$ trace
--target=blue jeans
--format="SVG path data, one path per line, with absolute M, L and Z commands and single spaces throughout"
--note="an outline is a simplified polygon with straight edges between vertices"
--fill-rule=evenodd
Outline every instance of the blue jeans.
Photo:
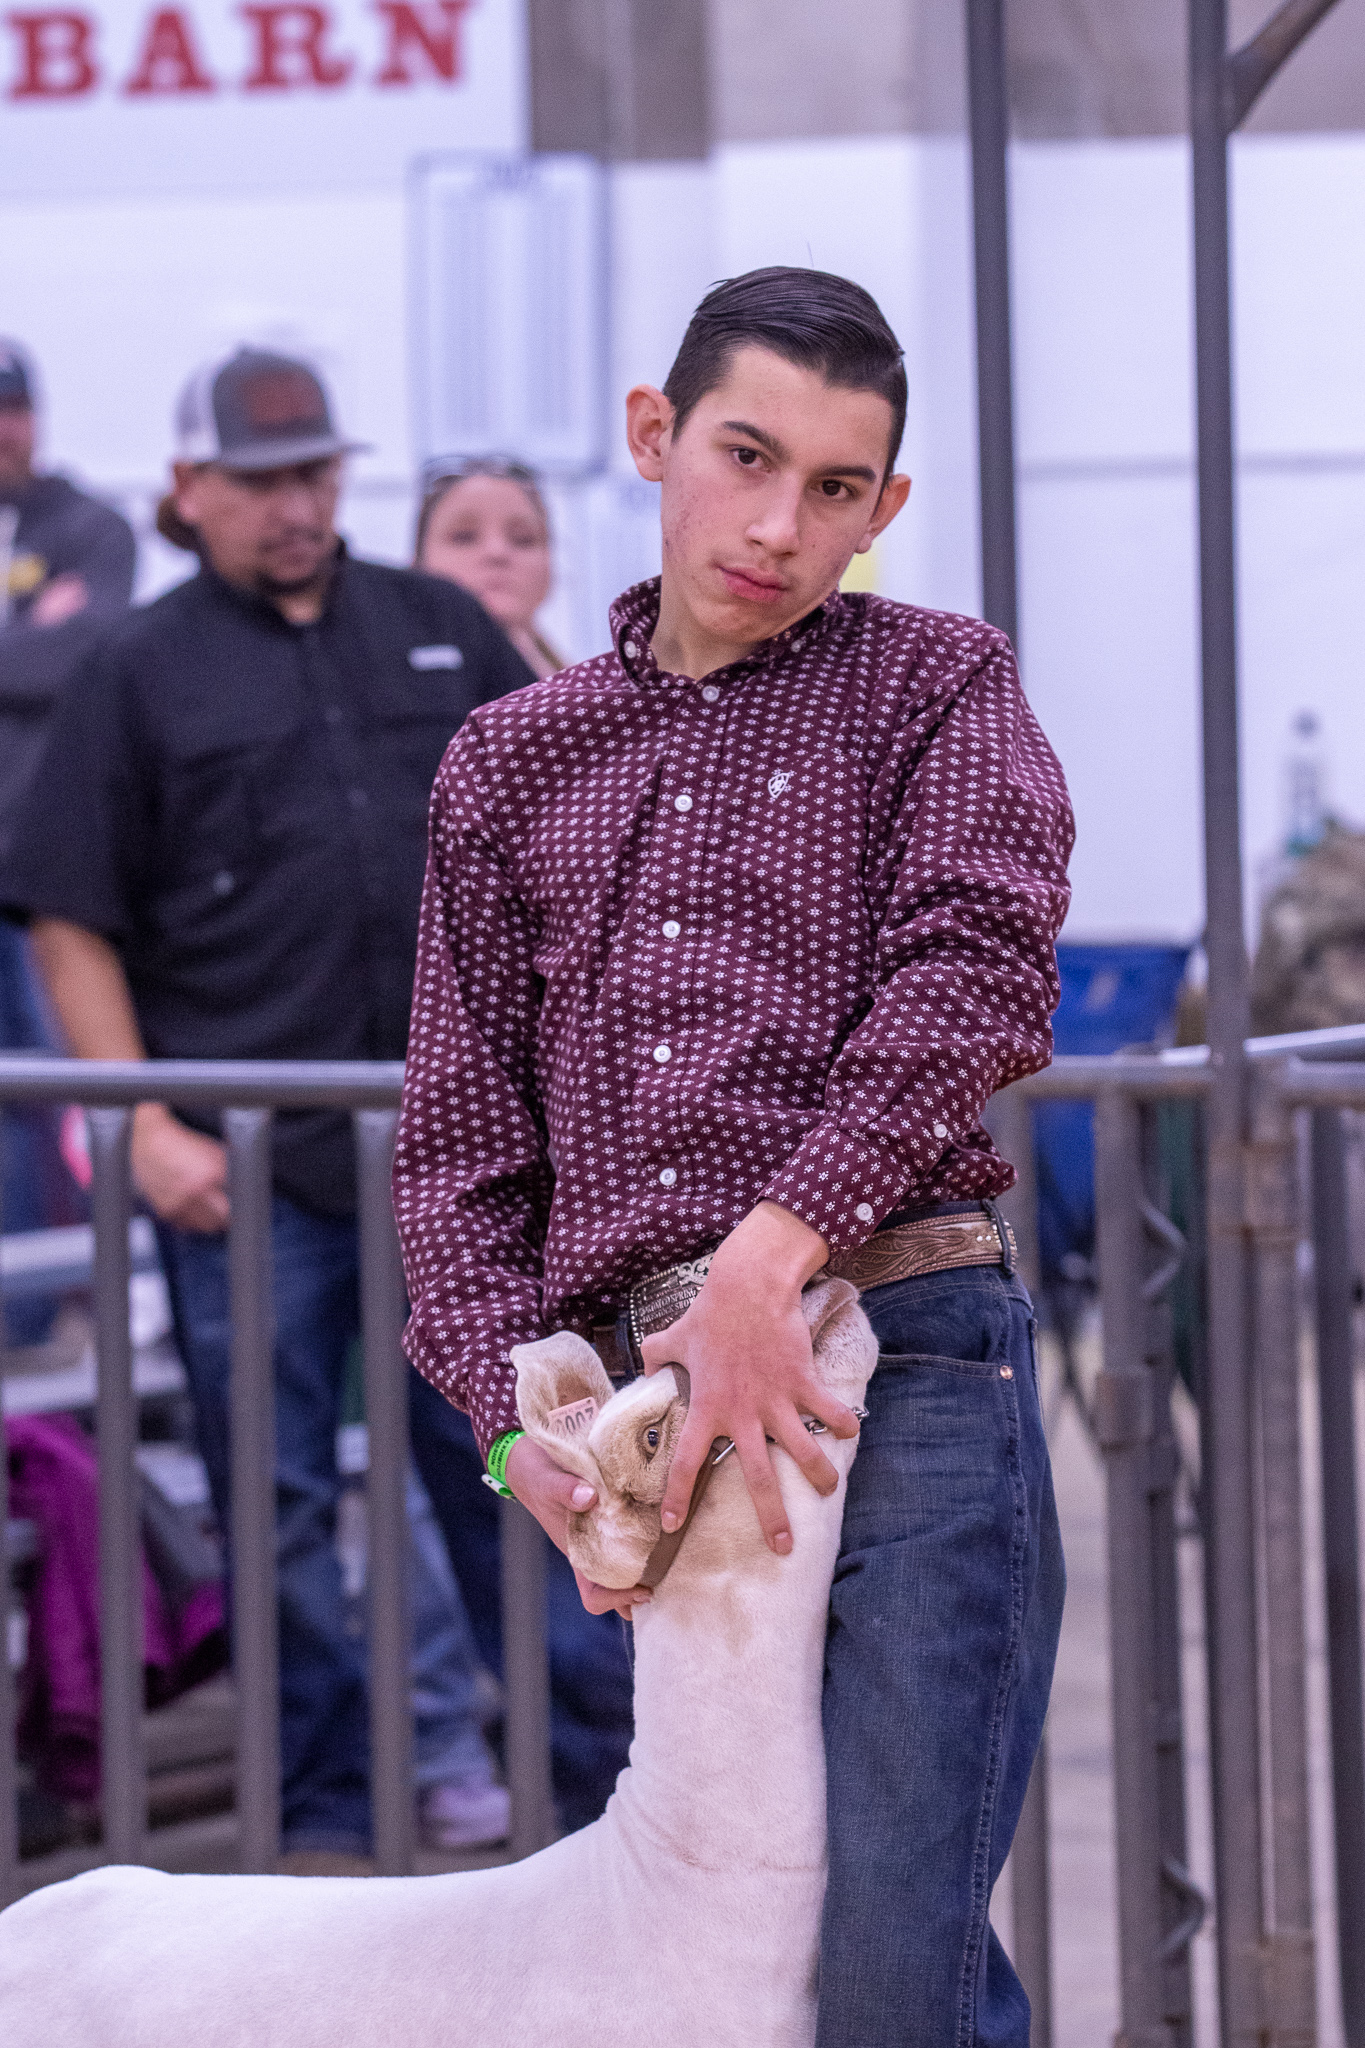
M 829 1876 L 822 1928 L 817 2048 L 1029 2048 L 1029 2001 L 987 1920 L 990 1894 L 1012 1840 L 1044 1721 L 1060 1626 L 1066 1575 L 1040 1410 L 1032 1308 L 1025 1288 L 998 1268 L 969 1268 L 900 1281 L 868 1292 L 862 1300 L 881 1345 L 861 1447 L 851 1473 L 831 1605 L 824 1692 L 829 1814 Z

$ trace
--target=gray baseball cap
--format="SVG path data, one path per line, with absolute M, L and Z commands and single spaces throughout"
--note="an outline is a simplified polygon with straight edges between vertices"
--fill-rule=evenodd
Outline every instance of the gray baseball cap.
M 181 395 L 175 417 L 177 459 L 194 463 L 213 463 L 231 471 L 255 471 L 280 468 L 362 450 L 367 444 L 345 439 L 334 426 L 327 394 L 316 371 L 305 360 L 242 346 L 234 354 L 196 370 Z

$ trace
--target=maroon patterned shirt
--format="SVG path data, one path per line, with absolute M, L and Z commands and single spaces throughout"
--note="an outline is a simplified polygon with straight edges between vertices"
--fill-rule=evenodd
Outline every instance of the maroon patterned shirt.
M 997 1088 L 1048 1063 L 1072 821 L 1061 770 L 1022 694 L 1008 641 L 988 625 L 864 595 L 834 595 L 812 615 L 701 682 L 660 671 L 649 648 L 660 596 L 657 581 L 632 588 L 612 609 L 613 650 L 474 711 L 449 747 L 437 779 L 394 1192 L 413 1311 L 405 1343 L 417 1367 L 472 1418 L 481 1447 L 517 1422 L 509 1347 L 600 1318 L 633 1282 L 717 1241 L 765 1197 L 791 1209 L 840 1250 L 861 1243 L 893 1209 L 1002 1193 L 1015 1178 L 979 1125 L 982 1106 Z

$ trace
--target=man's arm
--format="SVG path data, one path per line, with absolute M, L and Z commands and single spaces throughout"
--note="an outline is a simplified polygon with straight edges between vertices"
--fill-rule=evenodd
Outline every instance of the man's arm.
M 115 948 L 100 935 L 62 919 L 39 917 L 30 928 L 34 952 L 69 1045 L 78 1058 L 145 1061 L 146 1054 L 124 969 Z M 133 1112 L 132 1163 L 134 1181 L 159 1217 L 186 1230 L 214 1233 L 226 1229 L 228 1218 L 226 1150 L 219 1141 L 188 1129 L 160 1104 L 142 1104 Z
M 809 1336 L 799 1308 L 800 1289 L 828 1254 L 864 1242 L 912 1182 L 956 1147 L 960 1192 L 973 1193 L 973 1136 L 985 1103 L 999 1087 L 1048 1063 L 1057 995 L 1055 940 L 1065 912 L 1072 822 L 1060 771 L 1024 700 L 1008 645 L 997 641 L 924 747 L 911 733 L 885 764 L 872 795 L 874 849 L 867 882 L 877 928 L 877 999 L 835 1059 L 826 1086 L 824 1116 L 717 1252 L 701 1294 L 678 1324 L 645 1340 L 642 1352 L 651 1371 L 676 1360 L 690 1369 L 693 1397 L 662 1505 L 666 1530 L 683 1522 L 700 1465 L 716 1435 L 733 1436 L 767 1540 L 780 1553 L 791 1540 L 763 1436 L 782 1442 L 816 1486 L 832 1490 L 833 1470 L 793 1418 L 816 1414 L 840 1435 L 853 1433 L 854 1417 L 812 1384 Z

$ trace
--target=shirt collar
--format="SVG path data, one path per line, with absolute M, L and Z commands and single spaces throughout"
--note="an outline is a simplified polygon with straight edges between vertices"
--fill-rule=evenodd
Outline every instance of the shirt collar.
M 206 552 L 199 552 L 200 573 L 214 594 L 232 603 L 260 622 L 271 623 L 288 633 L 304 630 L 288 620 L 273 601 L 257 592 L 243 589 L 224 578 L 213 566 Z M 345 540 L 338 539 L 322 613 L 317 623 L 324 623 L 335 609 L 348 558 Z
M 628 588 L 611 606 L 609 615 L 613 642 L 618 659 L 631 680 L 644 687 L 658 684 L 663 678 L 650 644 L 660 614 L 661 578 L 657 576 Z M 844 601 L 837 587 L 818 606 L 778 634 L 754 645 L 744 657 L 716 673 L 723 676 L 747 673 L 772 665 L 790 652 L 797 652 L 812 633 L 823 633 L 843 608 Z

